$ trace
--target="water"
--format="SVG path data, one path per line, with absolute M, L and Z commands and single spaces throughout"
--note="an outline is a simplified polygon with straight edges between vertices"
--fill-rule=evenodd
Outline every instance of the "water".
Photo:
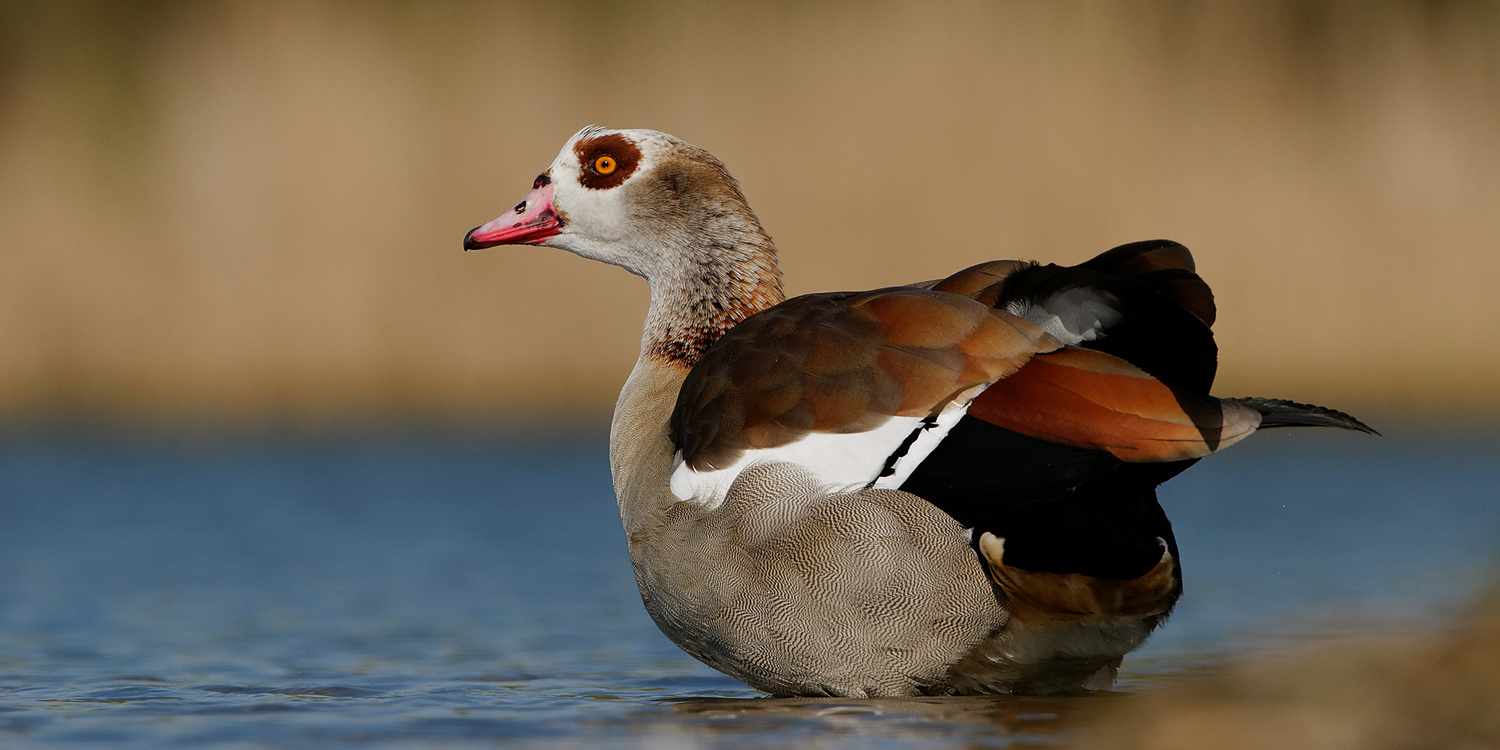
M 516 430 L 475 433 L 388 429 L 312 437 L 37 430 L 0 436 L 0 747 L 472 747 L 756 747 L 792 745 L 820 748 L 1008 747 L 1055 742 L 1107 697 L 888 701 L 774 701 L 687 658 L 654 629 L 636 595 L 609 485 L 603 429 L 538 435 Z M 1167 485 L 1162 496 L 1179 536 L 1188 594 L 1167 626 L 1126 663 L 1119 689 L 1140 691 L 1248 654 L 1284 652 L 1367 629 L 1421 631 L 1450 618 L 1487 585 L 1500 541 L 1500 432 L 1390 430 L 1385 439 L 1320 431 L 1266 433 L 1200 465 Z

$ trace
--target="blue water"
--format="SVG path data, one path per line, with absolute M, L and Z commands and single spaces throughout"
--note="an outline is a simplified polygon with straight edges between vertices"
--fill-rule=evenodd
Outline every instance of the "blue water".
M 493 747 L 1005 747 L 1065 737 L 1081 707 L 1104 698 L 899 701 L 772 701 L 684 656 L 658 633 L 639 603 L 614 509 L 602 427 L 561 434 L 514 429 L 485 432 L 388 428 L 311 435 L 30 428 L 0 435 L 0 747 Z M 1318 431 L 1267 433 L 1199 464 L 1161 492 L 1180 542 L 1188 594 L 1166 627 L 1125 664 L 1120 689 L 1141 690 L 1213 664 L 1373 629 L 1421 631 L 1457 614 L 1489 585 L 1500 548 L 1500 432 L 1386 426 L 1387 438 Z

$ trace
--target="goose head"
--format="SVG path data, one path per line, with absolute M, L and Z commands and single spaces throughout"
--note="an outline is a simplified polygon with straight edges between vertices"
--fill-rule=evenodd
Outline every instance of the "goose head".
M 716 257 L 732 258 L 775 251 L 735 181 L 719 160 L 707 152 L 667 134 L 651 130 L 614 130 L 590 126 L 570 137 L 548 169 L 536 178 L 531 191 L 505 214 L 468 232 L 463 246 L 470 250 L 502 245 L 545 245 L 618 266 L 654 281 L 671 278 L 686 268 L 700 266 Z

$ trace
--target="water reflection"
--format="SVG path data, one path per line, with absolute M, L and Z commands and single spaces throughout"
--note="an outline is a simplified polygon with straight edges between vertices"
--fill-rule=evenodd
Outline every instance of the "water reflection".
M 677 714 L 695 719 L 690 725 L 703 732 L 783 732 L 798 725 L 808 731 L 826 730 L 843 733 L 982 743 L 1003 739 L 1006 744 L 1050 743 L 1071 734 L 1095 709 L 1091 704 L 1111 699 L 1112 693 L 1090 696 L 1052 698 L 1042 697 L 977 696 L 855 700 L 828 698 L 767 698 L 745 699 L 685 698 L 669 700 Z

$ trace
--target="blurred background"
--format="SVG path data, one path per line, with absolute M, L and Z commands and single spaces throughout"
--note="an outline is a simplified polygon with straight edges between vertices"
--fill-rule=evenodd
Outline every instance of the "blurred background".
M 493 747 L 496 737 L 531 738 L 527 747 L 997 747 L 1066 731 L 1088 700 L 788 709 L 696 663 L 661 637 L 641 606 L 611 499 L 604 425 L 637 351 L 648 290 L 628 273 L 543 247 L 461 251 L 464 232 L 512 207 L 569 136 L 587 124 L 661 129 L 714 152 L 729 166 L 780 248 L 788 293 L 864 288 L 935 278 L 996 257 L 1074 264 L 1123 242 L 1166 237 L 1188 244 L 1219 301 L 1220 394 L 1291 398 L 1351 411 L 1387 436 L 1278 430 L 1201 464 L 1160 491 L 1181 543 L 1187 594 L 1166 628 L 1126 662 L 1119 689 L 1135 692 L 1370 629 L 1419 637 L 1453 622 L 1495 582 L 1500 516 L 1500 10 L 1498 0 L 1049 0 L 1045 2 L 566 0 L 0 0 L 0 742 L 7 747 L 364 747 L 383 738 L 400 746 Z
M 1220 394 L 1289 397 L 1367 414 L 1492 420 L 1500 401 L 1500 3 L 1478 0 L 1268 0 L 1241 3 L 1075 0 L 1042 3 L 558 1 L 549 2 L 12 0 L 0 3 L 0 421 L 67 419 L 226 423 L 413 418 L 443 422 L 604 418 L 633 362 L 646 301 L 645 284 L 623 272 L 541 247 L 461 252 L 462 235 L 518 201 L 568 136 L 586 124 L 662 129 L 713 151 L 731 168 L 781 250 L 789 293 L 870 287 L 937 277 L 992 257 L 1076 263 L 1123 242 L 1166 236 L 1189 245 L 1219 299 Z

